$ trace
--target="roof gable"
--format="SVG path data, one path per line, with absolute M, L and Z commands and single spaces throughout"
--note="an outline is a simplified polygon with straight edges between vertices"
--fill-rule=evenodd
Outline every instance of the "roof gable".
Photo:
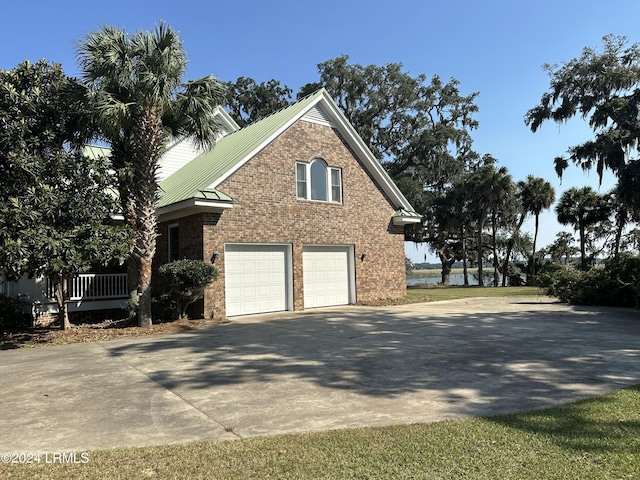
M 338 130 L 361 161 L 365 168 L 393 203 L 395 208 L 410 211 L 415 210 L 400 191 L 325 90 L 325 88 L 263 119 L 220 139 L 212 150 L 199 155 L 161 183 L 161 194 L 159 208 L 190 198 L 199 198 L 203 191 L 213 190 L 299 119 L 329 125 Z
M 323 125 L 328 126 L 335 128 L 335 125 L 332 121 L 330 117 L 326 112 L 320 105 L 316 104 L 305 113 L 301 118 L 302 120 Z

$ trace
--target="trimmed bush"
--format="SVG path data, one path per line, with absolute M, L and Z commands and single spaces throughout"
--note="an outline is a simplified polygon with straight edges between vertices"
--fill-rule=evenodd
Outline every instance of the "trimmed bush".
M 195 260 L 183 259 L 162 265 L 159 269 L 160 274 L 164 277 L 167 282 L 169 289 L 169 294 L 175 299 L 179 318 L 186 318 L 186 310 L 189 305 L 204 296 L 204 289 L 218 277 L 218 270 L 212 265 L 208 264 L 201 260 Z

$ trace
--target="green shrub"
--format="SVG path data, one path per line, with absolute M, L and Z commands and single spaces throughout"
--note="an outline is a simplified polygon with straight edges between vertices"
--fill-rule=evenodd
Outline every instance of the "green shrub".
M 640 257 L 622 253 L 618 258 L 608 260 L 602 265 L 585 272 L 561 265 L 553 264 L 546 265 L 537 276 L 538 286 L 544 289 L 546 294 L 558 297 L 562 301 L 582 305 L 591 305 L 635 307 L 640 306 Z
M 608 260 L 605 264 L 604 270 L 607 276 L 610 280 L 610 291 L 608 295 L 614 303 L 616 305 L 634 307 L 640 307 L 640 256 L 636 256 L 625 253 L 621 253 L 617 258 Z
M 175 299 L 179 318 L 186 318 L 186 310 L 188 305 L 203 297 L 205 288 L 218 277 L 218 270 L 212 265 L 208 264 L 201 260 L 192 260 L 184 259 L 165 264 L 160 267 L 159 272 L 166 279 L 169 289 L 169 294 Z
M 563 302 L 570 302 L 574 295 L 579 281 L 583 272 L 574 269 L 560 264 L 551 263 L 544 266 L 536 275 L 536 284 L 545 291 L 546 295 L 554 296 Z
M 173 321 L 179 316 L 178 307 L 175 298 L 169 293 L 156 294 L 154 293 L 152 297 L 152 315 L 154 323 L 161 323 Z
M 8 296 L 0 293 L 0 331 L 13 331 L 24 330 L 30 326 L 29 317 L 23 310 L 25 303 L 21 298 Z

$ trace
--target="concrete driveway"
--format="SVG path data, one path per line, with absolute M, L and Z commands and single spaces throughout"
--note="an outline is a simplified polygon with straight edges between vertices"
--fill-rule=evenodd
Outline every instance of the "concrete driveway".
M 225 440 L 246 437 L 372 425 L 423 422 L 517 411 L 554 405 L 599 394 L 640 381 L 640 314 L 634 310 L 571 307 L 536 298 L 532 299 L 474 299 L 382 308 L 348 307 L 236 319 L 227 325 L 169 336 L 0 352 L 0 452 L 49 452 L 207 440 Z

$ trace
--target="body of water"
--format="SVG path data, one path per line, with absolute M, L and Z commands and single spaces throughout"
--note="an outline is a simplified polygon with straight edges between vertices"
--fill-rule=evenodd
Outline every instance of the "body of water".
M 419 277 L 407 278 L 407 286 L 420 284 L 433 285 L 437 285 L 441 283 L 441 275 L 434 277 Z M 450 276 L 450 285 L 464 285 L 464 275 L 461 273 L 452 273 Z M 468 275 L 469 285 L 479 285 L 477 280 L 471 273 Z M 493 273 L 491 273 L 491 277 L 485 276 L 485 285 L 491 285 L 493 280 Z

